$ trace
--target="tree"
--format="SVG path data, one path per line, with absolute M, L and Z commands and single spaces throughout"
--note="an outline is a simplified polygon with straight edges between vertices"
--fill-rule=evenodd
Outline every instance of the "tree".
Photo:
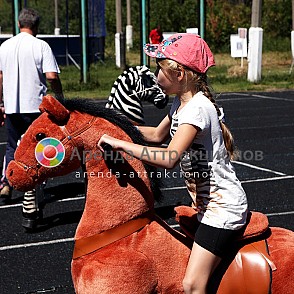
M 222 50 L 228 51 L 230 35 L 237 33 L 238 27 L 244 27 L 249 28 L 251 21 L 251 12 L 252 0 L 206 0 L 206 39 L 214 52 Z M 168 32 L 185 32 L 187 27 L 199 27 L 198 10 L 198 1 L 192 0 L 169 0 L 167 6 L 167 2 L 162 0 L 147 0 L 146 2 L 150 1 L 150 29 L 159 23 L 163 31 Z M 262 11 L 262 27 L 264 30 L 264 40 L 265 44 L 264 48 L 272 48 L 273 50 L 279 46 L 284 50 L 288 49 L 281 40 L 285 40 L 290 43 L 290 33 L 292 29 L 292 15 L 291 4 L 292 0 L 263 0 Z M 61 30 L 61 34 L 65 34 L 67 25 L 66 14 L 66 3 L 68 3 L 68 22 L 69 34 L 80 34 L 80 0 L 68 0 L 66 1 L 59 1 L 59 25 Z M 53 34 L 55 25 L 54 18 L 54 5 L 48 5 L 47 1 L 27 0 L 27 5 L 38 10 L 41 16 L 40 34 Z M 107 46 L 114 46 L 114 35 L 116 31 L 115 6 L 115 0 L 105 0 L 105 17 L 107 34 L 106 43 Z M 2 28 L 2 33 L 12 33 L 13 22 L 12 21 L 12 0 L 0 0 L 0 25 Z M 140 17 L 139 4 L 141 0 L 132 0 L 131 11 L 133 30 L 133 44 L 134 49 L 140 49 Z M 127 24 L 126 9 L 126 0 L 122 1 L 122 24 L 124 30 Z M 23 7 L 25 1 L 20 1 Z
M 0 20 L 1 32 L 4 33 L 11 33 L 12 31 L 12 6 L 11 1 L 1 0 L 0 1 Z

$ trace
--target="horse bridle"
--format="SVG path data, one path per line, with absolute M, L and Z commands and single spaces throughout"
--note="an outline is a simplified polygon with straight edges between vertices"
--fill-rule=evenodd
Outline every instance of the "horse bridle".
M 65 138 L 61 140 L 61 143 L 64 147 L 67 143 L 71 143 L 73 147 L 77 147 L 77 145 L 74 139 L 76 137 L 84 132 L 90 128 L 91 128 L 95 121 L 96 121 L 97 117 L 92 117 L 90 120 L 79 129 L 71 133 L 70 133 L 66 127 L 66 125 L 60 126 L 59 127 L 65 136 Z M 42 166 L 38 161 L 36 165 L 37 166 L 29 166 L 21 162 L 14 159 L 15 163 L 23 168 L 32 179 L 36 182 L 39 176 L 39 171 Z

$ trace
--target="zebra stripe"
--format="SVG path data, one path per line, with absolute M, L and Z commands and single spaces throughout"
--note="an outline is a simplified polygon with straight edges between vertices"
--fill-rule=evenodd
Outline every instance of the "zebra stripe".
M 37 201 L 36 196 L 36 191 L 34 190 L 30 191 L 28 191 L 24 193 L 23 206 L 23 212 L 26 213 L 32 213 L 37 211 L 38 209 Z
M 141 66 L 131 67 L 126 70 L 117 78 L 112 87 L 106 106 L 106 108 L 114 108 L 119 110 L 131 120 L 140 124 L 144 124 L 144 116 L 142 104 L 142 101 L 147 101 L 154 104 L 157 108 L 163 108 L 167 105 L 169 97 L 162 92 L 161 88 L 157 85 L 155 76 L 146 65 Z

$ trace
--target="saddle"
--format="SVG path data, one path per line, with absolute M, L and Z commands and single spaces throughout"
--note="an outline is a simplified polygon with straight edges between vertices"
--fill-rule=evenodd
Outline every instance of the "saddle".
M 247 223 L 240 235 L 236 243 L 232 248 L 227 260 L 223 260 L 211 278 L 213 281 L 210 285 L 209 293 L 228 294 L 243 294 L 247 293 L 266 294 L 270 293 L 271 281 L 271 272 L 277 269 L 269 255 L 266 241 L 267 233 L 269 233 L 269 225 L 267 217 L 263 214 L 258 212 L 250 212 L 247 219 Z M 194 240 L 195 228 L 197 213 L 193 208 L 186 206 L 180 206 L 175 208 L 176 214 L 176 219 L 185 234 Z M 222 279 L 225 272 L 227 277 Z
M 253 212 L 249 212 L 247 222 L 236 243 L 232 246 L 231 251 L 226 258 L 222 260 L 220 264 L 212 275 L 209 285 L 208 293 L 229 294 L 266 294 L 270 293 L 271 281 L 271 271 L 277 270 L 269 255 L 267 248 L 266 235 L 269 231 L 269 226 L 267 217 L 261 213 Z M 154 215 L 148 212 L 140 217 L 129 221 L 119 226 L 98 234 L 88 237 L 76 240 L 73 255 L 73 259 L 77 259 L 95 251 L 135 232 L 142 228 L 147 224 L 154 220 Z M 175 208 L 176 213 L 176 219 L 179 223 L 183 232 L 194 241 L 195 226 L 197 214 L 193 208 L 186 206 L 180 206 Z

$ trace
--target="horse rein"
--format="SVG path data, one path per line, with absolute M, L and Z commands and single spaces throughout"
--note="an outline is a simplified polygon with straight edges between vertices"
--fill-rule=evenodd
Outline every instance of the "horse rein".
M 65 125 L 64 126 L 60 126 L 61 131 L 65 134 L 65 138 L 60 142 L 64 145 L 65 145 L 69 142 L 71 142 L 74 147 L 77 147 L 77 145 L 75 141 L 74 142 L 74 138 L 81 134 L 90 128 L 91 128 L 95 121 L 96 121 L 97 117 L 92 117 L 90 121 L 89 121 L 80 128 L 72 133 L 69 132 Z

